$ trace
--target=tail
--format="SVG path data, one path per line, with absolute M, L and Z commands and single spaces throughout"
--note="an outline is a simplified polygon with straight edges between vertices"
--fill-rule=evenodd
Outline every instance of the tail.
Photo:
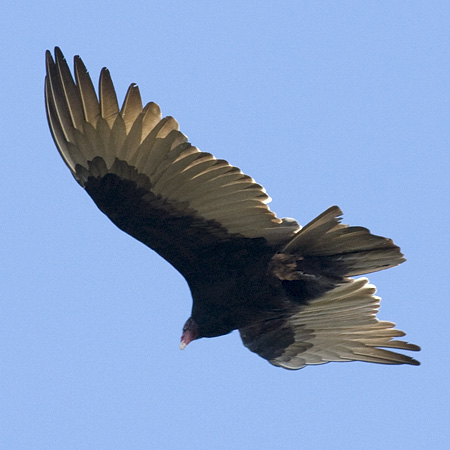
M 300 230 L 281 250 L 280 254 L 300 256 L 306 266 L 313 265 L 329 276 L 346 277 L 359 275 L 382 270 L 399 265 L 405 260 L 398 246 L 390 239 L 371 234 L 368 229 L 361 227 L 356 227 L 340 224 L 340 218 L 342 211 L 336 206 L 332 206 Z

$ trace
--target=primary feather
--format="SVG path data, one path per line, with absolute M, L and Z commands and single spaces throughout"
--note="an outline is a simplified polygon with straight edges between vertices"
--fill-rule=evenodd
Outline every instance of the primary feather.
M 182 348 L 196 338 L 218 336 L 239 329 L 244 345 L 275 365 L 295 370 L 309 364 L 354 360 L 392 364 L 420 364 L 411 357 L 384 349 L 419 350 L 417 346 L 394 339 L 405 334 L 388 322 L 380 322 L 376 317 L 380 299 L 374 296 L 375 288 L 364 278 L 355 280 L 348 277 L 393 267 L 405 261 L 399 249 L 391 240 L 373 235 L 365 228 L 342 225 L 339 220 L 342 213 L 338 207 L 331 207 L 302 229 L 294 219 L 280 219 L 266 206 L 270 199 L 262 186 L 230 164 L 192 146 L 178 129 L 178 123 L 171 117 L 162 118 L 158 105 L 150 103 L 143 107 L 138 87 L 131 84 L 120 109 L 108 69 L 101 70 L 98 98 L 82 60 L 77 55 L 74 60 L 75 81 L 60 50 L 55 48 L 55 59 L 47 52 L 45 90 L 47 117 L 56 146 L 75 179 L 89 194 L 101 210 L 120 228 L 157 252 L 174 266 L 187 279 L 193 298 L 192 315 L 183 329 Z

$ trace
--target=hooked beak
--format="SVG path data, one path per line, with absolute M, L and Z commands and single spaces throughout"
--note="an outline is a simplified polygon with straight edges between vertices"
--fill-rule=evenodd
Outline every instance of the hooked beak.
M 198 338 L 199 333 L 198 332 L 198 327 L 194 320 L 190 317 L 183 328 L 183 331 L 180 344 L 180 350 L 184 350 L 187 345 L 194 340 Z
M 188 330 L 183 331 L 180 344 L 180 350 L 184 350 L 188 344 L 194 340 L 195 339 L 194 334 L 192 331 L 193 330 L 188 329 Z

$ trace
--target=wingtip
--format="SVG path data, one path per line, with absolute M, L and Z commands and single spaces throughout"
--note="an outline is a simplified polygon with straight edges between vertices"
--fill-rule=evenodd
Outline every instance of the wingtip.
M 61 49 L 57 46 L 55 46 L 54 52 L 55 56 L 55 60 L 58 61 L 64 61 L 65 59 L 64 55 Z
M 55 64 L 52 53 L 50 50 L 46 50 L 45 55 L 45 61 L 47 73 L 47 78 L 51 69 Z

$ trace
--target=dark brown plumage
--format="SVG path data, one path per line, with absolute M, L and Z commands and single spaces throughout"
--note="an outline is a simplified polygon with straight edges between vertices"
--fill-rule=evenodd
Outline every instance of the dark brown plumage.
M 303 228 L 293 219 L 278 219 L 266 206 L 270 200 L 263 188 L 237 168 L 190 145 L 172 117 L 161 118 L 159 107 L 152 102 L 143 107 L 138 88 L 132 83 L 120 111 L 109 72 L 104 68 L 100 75 L 99 100 L 81 58 L 75 56 L 75 82 L 60 50 L 55 48 L 55 61 L 47 51 L 45 91 L 47 118 L 58 150 L 77 181 L 88 193 L 100 209 L 121 229 L 157 252 L 174 266 L 187 280 L 193 297 L 192 315 L 183 328 L 182 348 L 194 339 L 222 335 L 239 329 L 244 345 L 275 365 L 295 370 L 309 364 L 355 360 L 393 364 L 420 364 L 411 357 L 383 349 L 420 350 L 416 345 L 393 339 L 405 335 L 390 322 L 377 321 L 376 314 L 380 303 L 374 288 L 365 278 L 353 279 L 349 277 L 394 267 L 404 261 L 399 249 L 391 240 L 371 234 L 366 228 L 340 225 L 341 210 L 334 205 Z

